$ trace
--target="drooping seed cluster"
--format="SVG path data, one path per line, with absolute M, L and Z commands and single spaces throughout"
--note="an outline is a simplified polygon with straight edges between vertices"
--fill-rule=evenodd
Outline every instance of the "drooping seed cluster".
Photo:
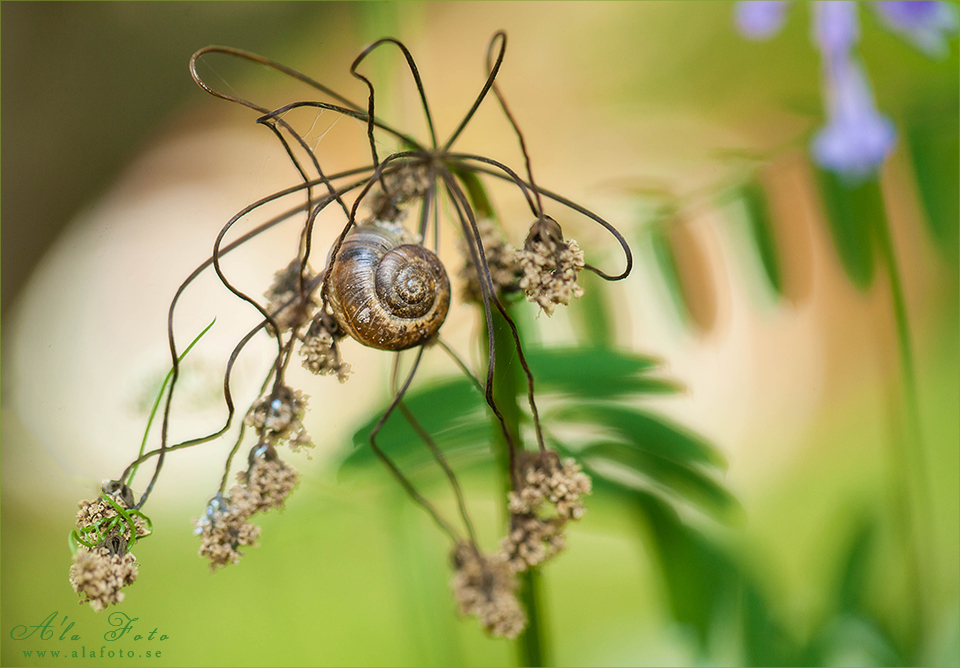
M 212 572 L 231 563 L 238 563 L 243 553 L 238 550 L 241 546 L 257 546 L 261 528 L 249 522 L 248 517 L 239 510 L 232 502 L 232 498 L 225 498 L 219 494 L 208 505 L 204 516 L 195 522 L 195 533 L 201 536 L 200 556 L 210 560 Z
M 94 610 L 100 612 L 110 605 L 119 603 L 125 599 L 125 593 L 119 590 L 135 582 L 138 572 L 138 566 L 134 555 L 127 553 L 122 555 L 113 553 L 106 547 L 94 548 L 90 550 L 80 546 L 71 564 L 69 580 L 74 589 L 80 596 L 80 604 L 89 603 Z
M 516 261 L 515 251 L 492 219 L 484 217 L 477 220 L 477 226 L 484 255 L 490 274 L 495 294 L 500 295 L 517 290 L 522 270 Z M 468 240 L 464 238 L 458 242 L 464 262 L 458 273 L 462 283 L 463 300 L 477 303 L 483 302 L 479 274 L 474 263 Z
M 454 574 L 451 584 L 460 613 L 464 615 L 475 616 L 483 628 L 493 635 L 514 638 L 526 627 L 526 616 L 516 594 L 519 584 L 512 568 L 499 554 L 483 555 L 471 543 L 461 542 L 453 551 Z
M 78 529 L 100 525 L 106 520 L 118 517 L 119 513 L 109 502 L 100 497 L 92 500 L 81 500 L 78 504 L 79 509 L 76 519 Z M 136 528 L 137 536 L 144 536 L 148 534 L 146 522 L 138 516 L 134 515 L 131 518 Z M 131 532 L 128 524 L 124 521 L 117 525 L 119 534 L 126 542 L 131 540 Z M 125 501 L 115 496 L 115 501 L 122 507 L 126 508 Z
M 345 383 L 351 370 L 350 364 L 342 361 L 339 349 L 339 340 L 343 338 L 343 334 L 333 315 L 322 313 L 313 320 L 303 339 L 299 353 L 304 359 L 302 363 L 303 367 L 315 374 L 322 375 L 328 375 L 335 374 L 341 383 Z
M 532 513 L 526 514 L 511 514 L 509 534 L 501 541 L 500 552 L 506 561 L 514 571 L 521 572 L 546 561 L 565 547 L 565 538 L 562 532 L 563 522 L 557 518 L 543 519 Z
M 306 412 L 307 398 L 300 390 L 293 390 L 285 385 L 279 385 L 274 394 L 269 394 L 254 404 L 245 419 L 245 423 L 262 432 L 264 443 L 274 446 L 285 443 L 295 452 L 302 448 L 313 447 L 302 422 Z
M 583 496 L 591 492 L 591 479 L 572 458 L 561 462 L 557 453 L 550 451 L 541 454 L 530 455 L 521 465 L 522 487 L 508 494 L 508 506 L 511 514 L 510 531 L 501 542 L 500 551 L 514 570 L 520 572 L 544 562 L 563 548 L 566 543 L 562 531 L 568 521 L 580 519 L 585 512 Z
M 405 206 L 416 199 L 424 197 L 430 187 L 430 180 L 426 166 L 417 164 L 404 164 L 400 169 L 383 174 L 364 199 L 364 204 L 368 210 L 368 215 L 361 224 L 386 221 L 401 223 L 407 215 Z
M 240 546 L 257 546 L 261 528 L 249 521 L 252 516 L 275 509 L 283 510 L 286 499 L 299 482 L 299 475 L 295 469 L 275 456 L 256 456 L 249 469 L 238 473 L 237 482 L 225 497 L 219 494 L 209 503 L 204 515 L 195 522 L 195 533 L 201 536 L 200 556 L 210 560 L 212 572 L 231 563 L 238 563 L 241 556 Z
M 577 283 L 577 275 L 585 266 L 583 253 L 574 239 L 562 239 L 560 245 L 546 240 L 537 240 L 527 243 L 523 249 L 517 251 L 516 260 L 523 273 L 519 285 L 527 296 L 528 300 L 538 304 L 548 316 L 552 315 L 557 305 L 567 305 L 571 299 L 581 297 L 585 291 Z
M 70 570 L 70 583 L 80 596 L 80 604 L 89 602 L 94 610 L 101 611 L 109 605 L 118 603 L 123 600 L 125 594 L 119 590 L 134 582 L 137 576 L 138 568 L 135 557 L 128 552 L 128 545 L 134 541 L 133 532 L 138 537 L 149 535 L 147 522 L 137 515 L 130 515 L 134 528 L 124 519 L 110 522 L 121 515 L 110 502 L 101 497 L 92 500 L 83 500 L 78 503 L 79 508 L 76 518 L 77 534 L 88 539 L 101 533 L 93 533 L 84 530 L 112 525 L 107 534 L 90 548 L 78 545 Z M 128 505 L 119 489 L 128 490 L 125 486 L 117 486 L 117 493 L 110 496 L 123 509 Z M 110 481 L 103 486 L 105 491 L 115 481 Z
M 238 484 L 231 489 L 231 503 L 244 515 L 249 517 L 259 512 L 264 512 L 274 509 L 283 510 L 286 499 L 299 482 L 299 475 L 295 469 L 278 458 L 269 459 L 264 457 L 257 457 L 249 470 L 237 474 Z
M 281 333 L 285 332 L 304 323 L 309 319 L 317 304 L 313 297 L 301 298 L 300 283 L 300 275 L 301 267 L 299 259 L 294 259 L 286 268 L 275 273 L 273 282 L 268 290 L 263 294 L 267 302 L 265 309 L 273 318 Z M 316 275 L 307 267 L 307 271 L 304 277 L 305 284 L 311 283 Z M 276 335 L 272 327 L 267 327 L 267 331 L 272 336 Z

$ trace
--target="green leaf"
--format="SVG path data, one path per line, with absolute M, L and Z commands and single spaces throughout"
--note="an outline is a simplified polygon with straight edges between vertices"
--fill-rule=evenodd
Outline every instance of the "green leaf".
M 865 595 L 867 591 L 866 582 L 869 571 L 870 561 L 876 530 L 876 521 L 869 513 L 863 512 L 860 517 L 855 527 L 848 551 L 843 564 L 843 568 L 836 598 L 840 610 L 849 613 L 858 613 L 864 611 Z
M 742 200 L 746 214 L 749 233 L 760 259 L 764 275 L 772 290 L 779 296 L 783 297 L 783 273 L 778 254 L 768 201 L 765 193 L 760 183 L 754 181 L 740 187 L 737 192 Z
M 615 330 L 609 295 L 603 280 L 591 271 L 582 271 L 577 278 L 577 282 L 584 290 L 584 296 L 571 302 L 566 308 L 575 327 L 579 338 L 593 346 L 611 348 L 615 343 Z
M 655 264 L 663 281 L 670 302 L 674 308 L 676 314 L 682 324 L 688 327 L 693 324 L 692 314 L 686 300 L 681 281 L 678 262 L 669 238 L 668 225 L 655 225 L 649 233 L 649 244 Z
M 635 492 L 632 498 L 642 517 L 650 538 L 648 542 L 664 577 L 671 611 L 677 621 L 691 626 L 696 630 L 702 652 L 708 650 L 714 636 L 740 631 L 744 662 L 748 665 L 813 665 L 801 646 L 791 637 L 786 627 L 773 613 L 761 589 L 751 575 L 721 542 L 711 538 L 681 520 L 675 509 L 651 493 Z
M 602 348 L 548 348 L 531 350 L 525 354 L 534 377 L 536 392 L 556 392 L 581 396 L 585 398 L 598 398 L 629 394 L 670 394 L 680 392 L 683 388 L 678 383 L 654 377 L 648 374 L 661 364 L 658 359 Z
M 912 122 L 907 129 L 911 156 L 921 197 L 926 213 L 925 219 L 938 247 L 950 261 L 957 263 L 960 244 L 960 179 L 960 133 L 957 122 L 957 112 L 955 107 L 948 113 L 940 113 L 930 118 Z
M 695 629 L 702 648 L 706 647 L 716 613 L 735 597 L 739 578 L 734 565 L 728 557 L 697 531 L 686 526 L 672 507 L 650 493 L 639 491 L 633 494 L 633 500 L 640 511 L 650 538 L 649 543 L 665 580 L 671 612 L 678 622 L 690 625 Z
M 455 379 L 408 393 L 404 400 L 404 404 L 441 449 L 458 457 L 490 451 L 490 428 L 486 412 L 486 405 L 482 395 L 468 378 Z M 377 437 L 377 444 L 401 466 L 416 466 L 432 460 L 432 455 L 420 437 L 398 408 L 389 417 Z M 352 440 L 355 448 L 343 458 L 341 467 L 356 468 L 380 463 L 369 445 L 369 437 L 382 415 L 378 413 L 356 431 Z
M 620 435 L 633 447 L 668 460 L 685 465 L 699 464 L 710 465 L 725 469 L 726 463 L 722 455 L 705 440 L 689 431 L 664 419 L 634 408 L 611 404 L 578 404 L 567 406 L 552 413 L 550 418 L 570 422 L 586 423 L 592 426 L 602 426 Z
M 599 442 L 579 450 L 578 459 L 587 464 L 600 460 L 618 465 L 634 476 L 645 478 L 673 494 L 689 501 L 705 512 L 718 519 L 729 520 L 742 515 L 742 508 L 733 496 L 700 467 L 685 466 L 624 443 L 610 442 Z M 613 478 L 601 472 L 595 473 L 616 484 L 635 489 L 627 483 Z M 595 472 L 596 466 L 590 466 Z
M 818 170 L 819 183 L 827 220 L 838 256 L 848 277 L 857 288 L 864 292 L 870 285 L 873 278 L 875 261 L 873 247 L 872 227 L 879 224 L 886 225 L 884 205 L 878 181 L 875 177 L 859 184 L 853 184 L 830 172 Z

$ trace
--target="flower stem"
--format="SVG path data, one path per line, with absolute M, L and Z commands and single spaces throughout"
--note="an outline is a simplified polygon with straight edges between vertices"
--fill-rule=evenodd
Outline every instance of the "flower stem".
M 493 324 L 494 351 L 496 360 L 496 375 L 494 379 L 493 396 L 517 449 L 523 449 L 519 429 L 521 413 L 518 397 L 525 392 L 526 384 L 510 327 L 498 309 L 492 307 L 490 316 Z M 520 574 L 521 587 L 520 598 L 527 611 L 528 624 L 525 630 L 517 639 L 518 665 L 536 667 L 548 665 L 549 638 L 542 607 L 542 592 L 539 569 L 533 568 Z M 506 508 L 506 496 L 513 489 L 510 453 L 499 424 L 494 417 L 494 432 L 495 454 L 501 474 L 502 506 L 504 510 L 504 525 L 509 527 L 509 514 Z M 476 174 L 461 170 L 453 170 L 464 185 L 476 216 L 494 218 L 495 213 L 485 188 Z M 489 342 L 485 328 L 480 350 L 482 357 L 488 353 Z M 505 311 L 512 311 L 510 305 L 505 305 Z
M 520 366 L 511 332 L 506 319 L 495 309 L 492 313 L 496 364 L 496 373 L 494 387 L 494 399 L 503 415 L 514 442 L 520 448 L 519 418 L 521 414 L 518 397 L 525 387 L 525 383 L 521 377 Z M 528 624 L 525 630 L 517 639 L 518 665 L 536 667 L 547 665 L 549 638 L 542 609 L 542 595 L 538 569 L 534 568 L 520 574 L 521 587 L 520 596 L 528 614 Z M 502 497 L 504 510 L 506 514 L 506 494 L 513 489 L 507 444 L 504 440 L 499 424 L 495 422 L 494 431 L 503 492 Z M 505 515 L 504 524 L 509 523 L 509 517 Z M 481 350 L 486 353 L 486 346 Z
M 912 624 L 918 633 L 924 629 L 924 599 L 921 572 L 925 552 L 923 548 L 929 535 L 926 524 L 930 517 L 927 480 L 924 462 L 916 379 L 910 330 L 901 277 L 892 238 L 888 217 L 883 215 L 876 218 L 876 232 L 881 258 L 887 272 L 897 340 L 904 416 L 904 436 L 898 439 L 899 446 L 894 453 L 895 466 L 899 474 L 897 505 L 901 507 L 907 540 L 910 544 L 909 567 L 915 613 Z

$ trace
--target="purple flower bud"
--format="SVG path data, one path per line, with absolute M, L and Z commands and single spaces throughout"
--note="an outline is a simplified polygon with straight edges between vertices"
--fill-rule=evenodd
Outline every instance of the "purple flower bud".
M 822 1 L 814 3 L 813 39 L 818 46 L 825 58 L 845 58 L 859 39 L 859 27 L 856 2 L 845 0 L 843 1 Z
M 814 136 L 811 148 L 815 161 L 822 167 L 854 180 L 861 180 L 874 174 L 882 164 L 895 143 L 896 133 L 893 123 L 876 109 L 868 81 L 858 63 L 851 58 L 840 58 L 826 61 L 827 79 L 826 92 L 829 115 L 829 123 Z
M 944 57 L 948 54 L 947 36 L 958 31 L 958 14 L 957 7 L 947 2 L 928 0 L 886 0 L 873 3 L 875 10 L 884 23 L 892 30 L 899 33 L 927 55 L 934 57 Z
M 737 3 L 735 10 L 735 18 L 737 27 L 743 36 L 752 39 L 767 39 L 774 35 L 782 28 L 790 2 L 786 0 L 744 0 Z

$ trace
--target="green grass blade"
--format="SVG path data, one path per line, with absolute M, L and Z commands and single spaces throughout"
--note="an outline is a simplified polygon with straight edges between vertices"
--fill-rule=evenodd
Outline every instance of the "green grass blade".
M 173 375 L 172 367 L 164 379 L 151 411 L 149 415 L 138 455 L 138 459 L 144 455 L 149 432 L 165 391 Z M 191 342 L 184 350 L 178 358 L 178 362 L 182 362 L 186 356 L 199 341 L 212 327 L 216 321 L 215 317 Z M 126 481 L 126 484 L 131 484 L 135 477 L 139 467 L 135 466 L 131 471 Z
M 865 291 L 871 285 L 875 269 L 874 240 L 871 231 L 876 220 L 886 217 L 879 185 L 875 178 L 856 185 L 850 184 L 831 172 L 818 170 L 819 185 L 827 220 L 836 251 L 847 276 L 858 289 Z

